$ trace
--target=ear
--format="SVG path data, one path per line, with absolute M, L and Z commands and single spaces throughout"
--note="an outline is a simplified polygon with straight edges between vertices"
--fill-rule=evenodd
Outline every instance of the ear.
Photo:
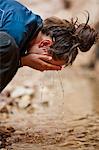
M 43 39 L 45 40 L 42 40 L 39 44 L 39 48 L 46 46 L 50 46 L 49 47 L 51 46 L 53 42 L 50 40 L 49 39 L 47 40 Z

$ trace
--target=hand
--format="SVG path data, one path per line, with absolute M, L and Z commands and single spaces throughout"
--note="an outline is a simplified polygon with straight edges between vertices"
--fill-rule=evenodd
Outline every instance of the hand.
M 31 48 L 32 49 L 28 51 L 28 54 L 37 54 L 44 55 L 51 56 L 51 54 L 49 54 L 47 48 L 46 47 L 42 47 L 38 49 L 38 48 L 35 44 L 35 46 Z M 58 60 L 51 59 L 50 62 L 51 64 L 59 66 L 63 66 L 65 63 L 65 61 L 64 60 L 60 60 L 56 59 Z
M 32 46 L 31 49 L 28 50 L 28 54 L 37 54 L 51 56 L 52 57 L 50 53 L 49 55 L 48 48 L 47 46 L 39 47 L 40 45 L 38 47 L 38 44 L 36 44 Z M 57 59 L 57 60 L 52 59 L 51 58 L 50 63 L 54 65 L 61 66 L 65 65 L 66 61 Z
M 36 54 L 28 54 L 28 55 L 21 58 L 22 67 L 23 66 L 28 66 L 32 68 L 40 71 L 49 70 L 61 70 L 61 66 L 51 64 L 50 62 L 52 61 L 52 57 L 51 56 Z

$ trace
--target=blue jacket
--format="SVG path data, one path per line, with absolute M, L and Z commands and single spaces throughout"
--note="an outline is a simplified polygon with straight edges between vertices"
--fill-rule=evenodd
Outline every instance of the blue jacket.
M 24 55 L 26 50 L 26 47 L 28 43 L 31 39 L 32 38 L 37 34 L 42 27 L 42 21 L 41 17 L 28 10 L 26 7 L 14 0 L 0 0 L 0 31 L 4 31 L 11 35 L 15 40 L 18 46 L 19 46 L 21 56 L 22 55 Z

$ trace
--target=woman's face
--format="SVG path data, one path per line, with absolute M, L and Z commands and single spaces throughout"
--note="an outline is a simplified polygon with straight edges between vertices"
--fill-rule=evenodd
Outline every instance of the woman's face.
M 32 53 L 43 55 L 46 55 L 51 56 L 51 53 L 50 55 L 48 51 L 50 47 L 53 43 L 51 39 L 49 37 L 45 36 L 45 37 L 40 39 L 40 40 L 34 42 L 29 49 L 30 50 L 27 52 Z M 65 64 L 65 62 L 66 61 L 62 60 L 57 59 L 57 60 L 52 59 L 50 63 L 54 64 L 55 65 L 61 65 L 61 66 Z

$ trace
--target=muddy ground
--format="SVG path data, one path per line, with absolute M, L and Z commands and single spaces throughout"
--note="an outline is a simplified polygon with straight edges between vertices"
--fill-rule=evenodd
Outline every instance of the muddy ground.
M 99 64 L 98 61 L 95 70 L 89 70 L 83 66 L 88 63 L 90 58 L 91 53 L 94 54 L 95 45 L 91 51 L 85 54 L 81 53 L 79 55 L 72 67 L 66 67 L 63 71 L 59 72 L 43 72 L 43 73 L 30 69 L 27 67 L 20 68 L 17 74 L 0 96 L 0 150 L 99 150 Z M 55 14 L 64 17 L 64 10 L 70 17 L 74 11 L 76 15 L 78 13 L 76 7 L 78 4 L 76 2 L 74 7 L 72 7 L 70 11 L 64 9 L 63 1 L 57 0 L 39 0 L 41 1 L 34 0 L 24 1 L 26 0 L 21 0 L 22 4 L 23 3 L 36 12 L 40 12 L 41 16 L 44 17 L 49 16 Z M 93 16 L 97 16 L 98 5 L 98 1 L 88 0 L 88 1 L 83 4 L 83 0 L 79 0 L 80 10 L 85 10 L 86 6 L 90 10 Z M 94 7 L 96 12 L 92 12 L 92 4 Z M 87 4 L 89 1 L 92 3 Z M 93 25 L 93 19 L 92 20 Z

